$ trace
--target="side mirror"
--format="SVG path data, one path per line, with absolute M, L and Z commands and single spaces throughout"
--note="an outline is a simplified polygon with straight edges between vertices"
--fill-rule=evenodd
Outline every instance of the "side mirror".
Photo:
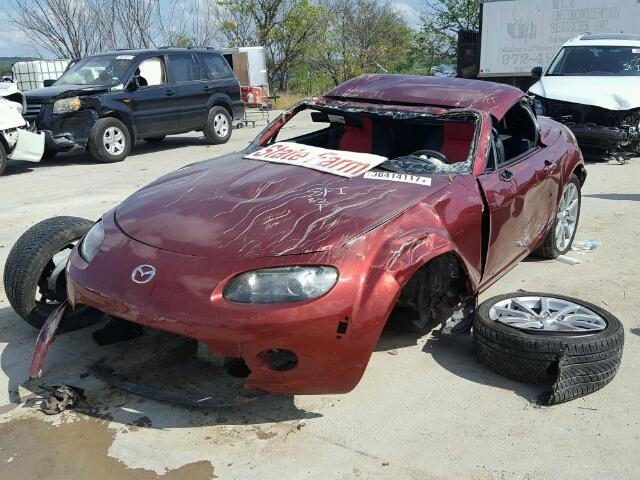
M 55 82 L 57 80 L 51 79 L 47 79 L 43 81 L 43 85 L 44 87 L 48 87 L 52 86 Z
M 543 71 L 542 67 L 538 66 L 539 67 L 534 67 L 531 71 L 531 75 L 537 80 L 541 78 L 543 73 Z

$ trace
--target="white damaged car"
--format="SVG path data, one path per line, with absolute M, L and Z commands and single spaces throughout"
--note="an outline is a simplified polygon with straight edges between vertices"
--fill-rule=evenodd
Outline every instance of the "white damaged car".
M 567 125 L 574 133 L 583 151 L 612 156 L 618 158 L 640 153 L 640 34 L 587 34 L 575 37 L 564 44 L 544 74 L 541 67 L 534 68 L 531 74 L 540 79 L 528 90 L 534 99 L 534 104 L 538 114 L 550 117 Z
M 26 103 L 25 98 L 14 83 L 0 82 L 0 176 L 5 171 L 8 159 L 32 161 L 40 161 L 44 151 L 44 134 L 31 131 L 31 126 L 23 117 Z

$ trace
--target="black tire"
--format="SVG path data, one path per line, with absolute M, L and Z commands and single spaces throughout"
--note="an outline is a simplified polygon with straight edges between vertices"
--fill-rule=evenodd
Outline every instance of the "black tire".
M 143 140 L 149 143 L 156 143 L 160 142 L 164 140 L 166 136 L 164 135 L 160 136 L 154 137 L 147 137 L 143 138 Z
M 540 395 L 539 404 L 550 405 L 560 403 L 595 392 L 612 381 L 620 365 L 623 351 L 624 331 L 621 322 L 612 314 L 593 304 L 570 297 L 533 292 L 516 292 L 494 297 L 482 303 L 476 311 L 473 327 L 475 352 L 482 363 L 499 374 L 518 381 L 535 384 L 551 384 L 551 388 Z M 607 325 L 603 330 L 592 333 L 579 333 L 573 334 L 562 332 L 521 330 L 492 320 L 489 316 L 489 309 L 499 301 L 521 296 L 543 296 L 567 300 L 583 306 L 601 316 Z
M 204 130 L 203 131 L 208 141 L 213 144 L 223 144 L 227 142 L 231 136 L 232 130 L 232 119 L 230 114 L 226 108 L 219 106 L 214 106 L 209 112 Z M 222 135 L 217 127 L 217 120 L 215 120 L 221 116 L 227 121 L 227 127 L 226 134 Z
M 556 217 L 547 235 L 544 240 L 536 249 L 533 253 L 534 256 L 546 259 L 554 259 L 561 255 L 567 253 L 570 249 L 576 234 L 578 228 L 581 206 L 581 185 L 578 177 L 574 174 L 572 174 L 568 183 L 574 184 L 577 188 L 578 194 L 578 213 L 575 228 L 571 240 L 566 248 L 562 251 L 558 249 L 555 235 L 558 220 Z M 563 188 L 563 193 L 566 186 L 566 184 Z
M 20 237 L 9 253 L 4 270 L 4 288 L 9 302 L 19 316 L 27 323 L 35 328 L 41 328 L 46 319 L 59 303 L 66 300 L 66 285 L 64 271 L 60 275 L 54 292 L 46 286 L 46 279 L 55 265 L 52 260 L 54 255 L 80 240 L 94 223 L 86 219 L 75 217 L 62 216 L 48 219 L 33 226 Z M 102 313 L 88 307 L 81 307 L 73 311 L 68 310 L 62 324 L 63 330 L 68 331 L 86 326 L 100 319 Z M 35 300 L 38 293 L 42 294 L 46 291 L 45 297 Z
M 41 156 L 41 161 L 44 162 L 51 160 L 56 157 L 56 156 L 58 153 L 57 151 L 49 150 L 44 152 L 42 158 Z
M 88 148 L 91 155 L 95 160 L 104 163 L 112 163 L 124 160 L 129 154 L 131 147 L 131 137 L 128 129 L 124 123 L 117 119 L 112 117 L 105 117 L 97 120 L 91 129 L 89 137 Z M 122 135 L 122 151 L 118 153 L 111 153 L 105 145 L 104 138 L 106 130 L 116 128 Z
M 8 161 L 8 156 L 5 149 L 1 141 L 0 143 L 0 176 L 3 174 L 6 168 Z

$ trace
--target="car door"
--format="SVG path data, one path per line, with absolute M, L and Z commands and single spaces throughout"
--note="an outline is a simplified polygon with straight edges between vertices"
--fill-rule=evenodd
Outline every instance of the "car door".
M 529 109 L 520 102 L 511 109 L 493 131 L 491 153 L 492 159 L 487 166 L 487 171 L 478 177 L 489 208 L 489 235 L 487 252 L 483 277 L 483 281 L 495 277 L 534 250 L 542 239 L 556 206 L 558 188 L 557 183 L 560 168 L 558 164 L 547 157 L 547 153 L 539 141 L 539 132 L 537 124 Z
M 166 134 L 176 129 L 179 123 L 178 103 L 172 91 L 168 82 L 165 57 L 163 55 L 159 55 L 146 58 L 140 61 L 130 82 L 135 84 L 132 90 L 130 85 L 127 101 L 130 105 L 136 132 L 139 137 L 146 137 Z
M 218 95 L 231 101 L 233 109 L 236 114 L 240 111 L 242 111 L 243 105 L 241 100 L 239 82 L 229 64 L 222 55 L 215 52 L 204 52 L 200 53 L 201 60 L 206 68 L 209 79 L 208 85 L 210 96 Z
M 180 106 L 180 131 L 188 131 L 203 128 L 207 112 L 209 93 L 208 79 L 205 70 L 196 53 L 188 52 L 168 53 L 168 68 L 169 78 Z

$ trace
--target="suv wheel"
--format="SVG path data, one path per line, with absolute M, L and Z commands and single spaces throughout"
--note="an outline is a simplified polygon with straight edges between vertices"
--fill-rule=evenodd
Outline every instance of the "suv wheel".
M 213 144 L 222 144 L 227 142 L 231 136 L 232 124 L 232 120 L 230 114 L 224 107 L 216 106 L 211 109 L 209 113 L 204 131 L 206 138 Z
M 106 117 L 98 120 L 93 126 L 90 133 L 89 144 L 89 150 L 92 157 L 99 162 L 108 163 L 118 162 L 124 160 L 129 154 L 131 147 L 131 137 L 128 129 L 123 122 L 115 118 L 110 117 Z

